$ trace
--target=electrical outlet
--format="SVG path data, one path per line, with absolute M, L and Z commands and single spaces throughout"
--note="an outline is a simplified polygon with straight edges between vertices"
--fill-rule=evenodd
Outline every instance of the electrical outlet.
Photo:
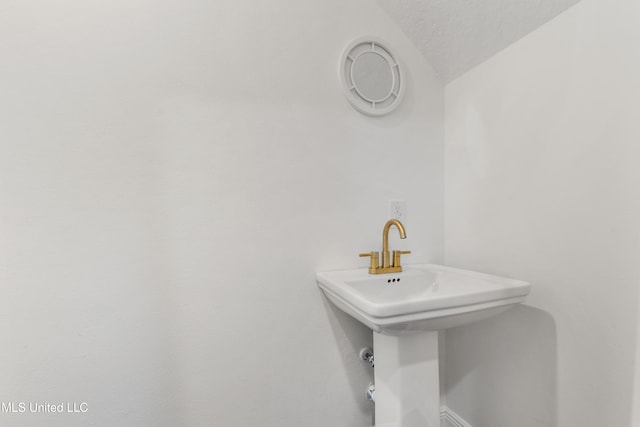
M 389 200 L 389 214 L 390 218 L 398 220 L 402 222 L 406 221 L 407 211 L 407 206 L 406 201 L 402 200 Z

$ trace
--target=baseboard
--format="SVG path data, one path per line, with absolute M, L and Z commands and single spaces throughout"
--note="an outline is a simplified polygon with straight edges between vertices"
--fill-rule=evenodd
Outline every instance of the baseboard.
M 473 427 L 461 417 L 452 410 L 446 406 L 442 406 L 440 410 L 441 427 Z

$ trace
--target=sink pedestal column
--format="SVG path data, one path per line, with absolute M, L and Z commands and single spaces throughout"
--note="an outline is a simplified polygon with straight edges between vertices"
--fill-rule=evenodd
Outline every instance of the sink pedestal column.
M 373 332 L 373 338 L 375 358 L 375 366 L 374 370 L 376 394 L 375 401 L 375 427 L 440 427 L 440 402 L 438 348 L 438 331 L 422 331 L 396 336 Z

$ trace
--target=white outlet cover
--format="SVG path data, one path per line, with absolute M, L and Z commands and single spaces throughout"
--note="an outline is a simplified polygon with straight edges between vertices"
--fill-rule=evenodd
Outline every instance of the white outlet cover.
M 397 219 L 401 221 L 405 221 L 407 216 L 407 206 L 406 201 L 402 200 L 389 200 L 389 214 L 390 218 Z

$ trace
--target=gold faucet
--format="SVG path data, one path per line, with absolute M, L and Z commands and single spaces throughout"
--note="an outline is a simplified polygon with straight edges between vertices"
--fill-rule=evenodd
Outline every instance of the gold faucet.
M 405 229 L 402 223 L 396 219 L 390 219 L 385 225 L 383 229 L 382 265 L 379 265 L 379 253 L 375 251 L 360 254 L 360 257 L 371 257 L 370 261 L 369 274 L 375 274 L 394 273 L 402 271 L 401 260 L 401 254 L 410 254 L 412 251 L 403 251 L 393 250 L 393 260 L 392 264 L 388 244 L 390 227 L 395 225 L 399 232 L 401 239 L 406 239 L 406 234 Z

